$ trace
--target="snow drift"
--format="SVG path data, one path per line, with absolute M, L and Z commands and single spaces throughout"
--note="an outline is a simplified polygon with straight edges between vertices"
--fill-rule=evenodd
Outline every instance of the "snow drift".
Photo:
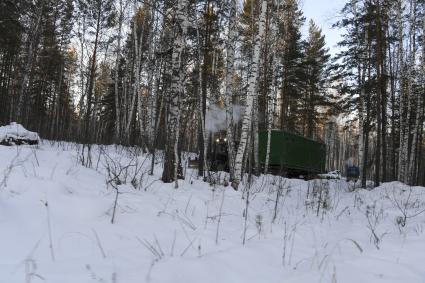
M 164 184 L 159 180 L 162 170 L 159 159 L 153 176 L 148 175 L 149 157 L 132 148 L 93 146 L 93 169 L 80 166 L 79 158 L 81 147 L 77 144 L 41 142 L 39 147 L 0 147 L 0 283 L 40 282 L 63 283 L 87 283 L 91 282 L 122 283 L 151 282 L 156 283 L 213 283 L 220 282 L 239 283 L 306 283 L 333 282 L 356 283 L 363 282 L 424 283 L 425 277 L 425 214 L 420 212 L 425 208 L 425 189 L 421 187 L 409 187 L 399 183 L 387 183 L 371 191 L 350 188 L 350 184 L 339 180 L 291 180 L 269 175 L 254 178 L 249 195 L 243 192 L 247 185 L 237 192 L 220 184 L 225 173 L 215 173 L 216 182 L 210 185 L 197 179 L 197 172 L 187 169 L 185 179 L 179 181 L 179 188 L 174 190 L 174 184 Z M 118 195 L 115 223 L 110 224 L 117 191 Z

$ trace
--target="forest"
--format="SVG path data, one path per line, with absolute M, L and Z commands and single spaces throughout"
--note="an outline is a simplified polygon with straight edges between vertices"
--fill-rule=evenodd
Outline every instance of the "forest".
M 425 0 L 348 0 L 333 24 L 342 34 L 338 53 L 332 54 L 326 44 L 326 35 L 314 21 L 307 21 L 298 0 L 1 0 L 0 5 L 0 126 L 18 122 L 48 140 L 77 142 L 84 145 L 79 153 L 84 166 L 93 167 L 92 144 L 136 146 L 152 157 L 152 172 L 156 153 L 163 156 L 162 182 L 177 182 L 181 170 L 182 152 L 193 152 L 198 155 L 198 176 L 209 176 L 208 145 L 218 132 L 225 132 L 230 164 L 230 183 L 237 189 L 246 171 L 258 175 L 268 171 L 258 160 L 258 131 L 280 129 L 326 143 L 326 170 L 343 169 L 347 160 L 351 160 L 361 168 L 361 181 L 364 188 L 368 179 L 376 184 L 397 180 L 410 185 L 425 185 L 425 43 Z

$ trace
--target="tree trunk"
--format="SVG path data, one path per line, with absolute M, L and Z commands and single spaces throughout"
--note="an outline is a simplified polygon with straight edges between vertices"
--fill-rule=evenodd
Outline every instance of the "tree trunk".
M 137 22 L 136 18 L 138 13 L 138 9 L 135 2 L 134 8 L 135 14 L 133 25 L 134 54 L 133 69 L 133 75 L 134 81 L 132 91 L 132 97 L 129 116 L 128 117 L 126 132 L 127 142 L 129 145 L 131 142 L 131 128 L 135 119 L 136 109 L 141 110 L 141 105 L 140 88 L 139 90 L 140 84 L 140 72 L 141 56 L 142 48 L 143 26 L 142 31 L 139 38 L 137 31 Z
M 376 18 L 376 61 L 377 83 L 377 105 L 376 118 L 377 122 L 376 137 L 375 162 L 375 180 L 374 178 L 375 187 L 378 187 L 380 183 L 381 156 L 381 147 L 382 129 L 383 128 L 382 121 L 383 113 L 386 109 L 386 105 L 383 105 L 384 89 L 383 81 L 382 72 L 381 66 L 383 65 L 382 42 L 381 18 L 380 7 L 380 0 L 376 0 L 376 4 L 377 10 L 375 20 Z M 383 144 L 386 140 L 382 140 Z
M 169 107 L 168 124 L 167 141 L 165 150 L 164 171 L 163 169 L 162 180 L 165 183 L 175 181 L 177 186 L 177 177 L 180 164 L 178 153 L 179 133 L 180 103 L 180 99 L 182 95 L 183 87 L 183 81 L 184 75 L 182 67 L 183 66 L 182 58 L 185 42 L 185 37 L 187 29 L 186 25 L 187 21 L 187 13 L 186 11 L 188 4 L 187 0 L 179 0 L 177 7 L 174 26 L 174 38 L 172 56 L 172 68 L 171 85 L 169 95 L 167 102 Z
M 37 17 L 35 21 L 31 27 L 31 35 L 28 36 L 28 48 L 24 70 L 22 76 L 22 80 L 20 84 L 19 89 L 18 102 L 15 117 L 17 121 L 22 123 L 24 120 L 24 114 L 26 102 L 26 91 L 33 60 L 34 58 L 34 52 L 37 48 L 38 44 L 39 33 L 39 29 L 41 24 L 42 17 L 44 4 L 44 1 L 42 0 L 39 4 Z
M 92 100 L 93 96 L 95 80 L 97 56 L 97 52 L 99 40 L 100 28 L 100 24 L 102 7 L 102 3 L 100 0 L 97 13 L 96 31 L 95 36 L 94 46 L 91 63 L 90 70 L 89 82 L 87 92 L 87 107 L 85 121 L 85 143 L 87 144 L 91 143 L 90 125 Z
M 408 91 L 410 100 L 414 100 L 416 97 L 416 112 L 415 119 L 413 125 L 413 129 L 411 149 L 409 156 L 408 167 L 407 174 L 408 172 L 407 181 L 409 184 L 413 185 L 415 180 L 415 166 L 417 155 L 417 142 L 421 116 L 421 95 L 418 93 L 415 94 L 412 86 L 412 82 L 414 70 L 416 53 L 416 46 L 415 42 L 416 32 L 416 0 L 412 0 L 411 3 L 412 7 L 411 18 L 410 22 L 411 28 L 410 37 L 411 35 L 411 55 L 409 65 L 409 72 Z
M 265 21 L 267 9 L 267 1 L 263 0 L 261 7 L 261 13 L 259 19 L 259 23 L 258 32 L 255 37 L 254 46 L 252 65 L 248 82 L 247 104 L 245 110 L 242 122 L 242 126 L 240 142 L 238 148 L 235 159 L 234 178 L 232 182 L 232 187 L 237 190 L 242 177 L 243 170 L 242 169 L 242 164 L 243 158 L 247 145 L 248 140 L 249 132 L 251 132 L 253 109 L 256 94 L 256 90 L 258 78 L 258 68 L 260 56 L 261 43 L 262 43 L 265 27 Z
M 229 26 L 228 37 L 226 43 L 226 51 L 227 55 L 226 62 L 225 93 L 226 109 L 226 120 L 227 132 L 226 132 L 228 152 L 228 158 L 230 178 L 230 182 L 232 182 L 234 175 L 234 162 L 235 154 L 234 150 L 235 148 L 233 126 L 234 126 L 233 111 L 233 75 L 234 71 L 235 43 L 236 34 L 237 30 L 236 17 L 236 11 L 237 7 L 236 0 L 229 0 L 230 4 L 230 11 Z
M 121 109 L 122 105 L 120 104 L 119 83 L 119 72 L 120 58 L 121 46 L 122 28 L 124 17 L 124 11 L 125 7 L 123 7 L 123 0 L 120 0 L 119 3 L 120 10 L 118 20 L 118 31 L 117 46 L 116 55 L 114 79 L 114 87 L 115 95 L 114 93 L 115 103 L 115 129 L 114 142 L 118 144 L 121 142 Z

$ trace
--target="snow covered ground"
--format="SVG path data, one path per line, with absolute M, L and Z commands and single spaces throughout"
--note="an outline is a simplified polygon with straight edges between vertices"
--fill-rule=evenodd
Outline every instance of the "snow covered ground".
M 148 176 L 149 157 L 143 156 L 136 157 L 136 151 L 119 147 L 94 148 L 91 169 L 79 165 L 78 144 L 42 142 L 39 146 L 0 147 L 0 283 L 37 282 L 69 283 L 102 282 L 118 283 L 152 282 L 245 282 L 296 282 L 300 283 L 327 282 L 398 282 L 425 283 L 425 201 L 425 188 L 405 186 L 399 183 L 387 183 L 372 191 L 352 190 L 345 181 L 335 180 L 311 181 L 289 180 L 267 175 L 255 178 L 248 195 L 220 185 L 224 176 L 215 176 L 218 184 L 210 185 L 197 179 L 195 171 L 187 170 L 185 181 L 181 180 L 178 189 L 174 189 L 174 184 L 163 184 L 159 179 L 162 169 L 158 163 L 154 176 Z M 116 192 L 115 187 L 119 190 L 115 222 L 111 223 Z M 249 202 L 246 234 L 244 212 L 248 198 Z M 114 173 L 120 176 L 114 179 Z

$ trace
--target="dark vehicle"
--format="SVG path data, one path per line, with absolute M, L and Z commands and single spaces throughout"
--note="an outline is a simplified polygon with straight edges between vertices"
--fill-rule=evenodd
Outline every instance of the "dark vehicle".
M 216 133 L 210 141 L 208 153 L 208 158 L 209 166 L 212 171 L 229 171 L 228 154 L 227 141 L 225 133 Z
M 271 173 L 289 177 L 297 177 L 302 176 L 305 178 L 309 178 L 316 177 L 317 175 L 325 170 L 325 166 L 326 148 L 325 144 L 299 135 L 280 130 L 272 130 L 271 134 L 270 143 L 269 169 Z M 264 165 L 266 157 L 268 135 L 267 131 L 260 131 L 259 136 L 259 154 L 260 162 Z
M 225 132 L 219 132 L 211 135 L 208 140 L 207 151 L 207 160 L 208 166 L 211 171 L 229 171 L 228 152 L 226 134 Z M 189 158 L 188 163 L 188 168 L 198 168 L 199 162 L 198 156 L 193 159 Z
M 345 179 L 348 181 L 352 181 L 357 182 L 357 181 L 359 178 L 360 174 L 360 170 L 358 166 L 350 165 L 352 166 L 347 166 L 346 170 L 347 174 L 347 178 Z

